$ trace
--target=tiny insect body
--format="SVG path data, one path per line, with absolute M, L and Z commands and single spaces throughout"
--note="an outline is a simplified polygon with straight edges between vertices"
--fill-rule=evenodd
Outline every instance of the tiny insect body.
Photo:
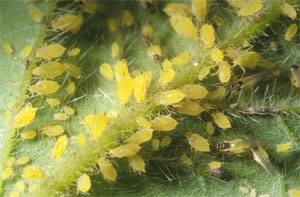
M 291 68 L 291 78 L 290 76 L 291 81 L 294 86 L 299 88 L 300 86 L 300 70 L 299 66 L 295 65 L 294 64 Z

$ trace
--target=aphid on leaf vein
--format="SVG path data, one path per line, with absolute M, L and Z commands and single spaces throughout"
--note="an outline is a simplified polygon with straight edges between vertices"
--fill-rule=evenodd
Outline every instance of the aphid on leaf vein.
M 77 56 L 80 52 L 80 48 L 76 47 L 76 48 L 71 49 L 73 50 L 68 50 L 67 54 L 68 52 L 68 56 L 73 57 L 73 56 Z
M 214 44 L 215 40 L 215 32 L 213 26 L 208 24 L 204 24 L 201 28 L 200 33 L 201 31 L 201 39 L 207 48 L 211 48 Z
M 62 63 L 53 61 L 55 62 L 49 62 L 45 64 L 43 64 L 38 67 L 34 69 L 33 68 L 32 74 L 43 78 L 54 78 L 60 76 L 66 70 Z
M 26 167 L 25 167 L 23 171 L 21 176 L 26 180 L 32 181 L 36 180 L 40 180 L 41 179 L 45 176 L 43 172 L 37 167 L 33 166 L 28 166 Z
M 174 65 L 182 65 L 188 63 L 192 57 L 192 53 L 183 53 L 173 58 L 171 61 Z
M 144 24 L 141 28 L 142 33 L 144 37 L 148 39 L 150 41 L 154 40 L 153 39 L 154 31 L 153 32 L 153 28 L 149 23 L 145 23 L 147 24 Z
M 36 53 L 36 57 L 39 58 L 43 58 L 50 61 L 51 59 L 60 57 L 61 56 L 62 56 L 66 49 L 66 48 L 59 44 L 53 44 L 45 46 L 43 48 L 39 49 Z
M 175 104 L 181 101 L 185 96 L 180 90 L 168 90 L 170 91 L 163 92 L 159 95 L 158 100 L 160 104 L 164 105 L 168 105 Z
M 75 82 L 72 82 L 72 80 L 66 88 L 66 91 L 68 95 L 73 94 L 75 91 Z
M 276 175 L 274 170 L 273 169 L 269 159 L 268 154 L 262 147 L 258 145 L 259 146 L 253 147 L 251 148 L 251 152 L 252 150 L 254 160 L 259 164 L 268 172 L 273 176 L 275 176 Z
M 83 18 L 82 16 L 78 16 L 70 14 L 68 14 L 63 16 L 62 16 L 57 19 L 56 21 L 52 21 L 52 23 L 51 25 L 53 29 L 58 29 L 62 31 L 69 30 L 73 33 L 76 33 L 80 28 L 83 22 Z
M 115 157 L 119 158 L 128 157 L 135 155 L 141 148 L 138 144 L 130 143 L 126 144 L 125 144 L 118 147 L 114 149 L 110 150 L 110 155 L 112 158 Z
M 258 146 L 261 142 L 261 140 L 257 139 L 245 140 L 239 139 L 235 139 L 231 141 L 225 141 L 219 144 L 217 144 L 217 148 L 219 151 L 223 151 L 227 152 L 228 151 L 237 154 L 244 152 L 247 149 Z
M 193 16 L 194 15 L 196 18 L 199 23 L 203 22 L 207 13 L 207 1 L 205 0 L 191 0 L 192 6 L 191 4 Z
M 294 64 L 291 68 L 291 78 L 290 76 L 291 81 L 294 86 L 299 88 L 300 86 L 300 70 L 299 66 L 295 65 Z
M 47 98 L 46 101 L 50 106 L 51 104 L 51 108 L 52 107 L 56 106 L 60 104 L 60 100 L 56 98 Z
M 45 135 L 52 137 L 57 136 L 63 133 L 64 131 L 63 127 L 59 125 L 50 125 L 52 126 L 47 126 L 40 128 L 40 131 Z
M 145 80 L 143 76 L 144 75 L 138 75 L 135 79 L 134 77 L 133 83 L 133 87 L 134 95 L 136 99 L 136 100 L 138 103 L 142 103 L 144 101 L 146 93 L 146 85 Z
M 282 13 L 287 16 L 293 20 L 296 19 L 297 13 L 294 7 L 293 7 L 289 4 L 288 3 L 284 3 L 281 7 Z
M 101 74 L 106 78 L 112 80 L 114 78 L 114 74 L 112 69 L 110 65 L 107 63 L 103 63 L 99 68 Z
M 188 84 L 186 85 L 181 87 L 180 90 L 187 98 L 194 99 L 201 99 L 205 98 L 205 97 L 208 93 L 207 89 L 204 86 L 195 84 Z
M 33 20 L 37 23 L 41 22 L 41 18 L 39 13 L 34 10 L 29 10 L 29 15 L 31 16 L 32 20 Z
M 183 154 L 180 158 L 180 159 L 182 163 L 183 164 L 188 166 L 192 166 L 193 164 L 192 160 L 185 154 Z
M 291 142 L 287 142 L 289 143 L 281 144 L 277 145 L 276 148 L 276 152 L 284 152 L 288 150 L 292 147 L 292 143 Z
M 106 157 L 102 157 L 98 160 L 98 164 L 100 168 L 100 170 L 104 178 L 105 179 L 109 181 L 111 181 L 115 182 L 115 181 L 117 177 L 117 172 L 111 163 L 104 158 Z
M 86 127 L 90 129 L 93 139 L 95 139 L 99 138 L 102 134 L 107 125 L 108 121 L 104 114 L 97 114 L 93 115 L 90 115 L 86 117 L 85 117 L 84 121 L 85 123 L 82 123 L 85 125 L 86 124 Z
M 218 126 L 219 127 L 223 129 L 224 130 L 230 128 L 231 128 L 231 124 L 227 116 L 226 117 L 223 113 L 219 112 L 214 112 L 216 113 L 212 113 L 212 114 L 214 121 Z
M 298 28 L 296 24 L 291 24 L 287 29 L 284 36 L 285 40 L 289 41 L 296 35 Z
M 152 142 L 152 146 L 153 150 L 157 151 L 158 149 L 159 151 L 159 147 L 160 141 L 157 139 L 153 139 Z
M 188 39 L 195 41 L 197 41 L 199 38 L 198 34 L 198 30 L 196 26 L 193 23 L 191 19 L 180 14 L 173 14 L 170 19 L 170 22 L 175 31 L 181 36 Z
M 203 152 L 210 152 L 210 149 L 208 141 L 204 138 L 198 134 L 194 133 L 188 133 L 184 136 L 186 136 L 188 140 L 188 142 L 191 146 L 193 148 L 198 151 Z
M 67 120 L 69 117 L 67 114 L 63 113 L 55 113 L 54 116 L 54 120 Z
M 219 67 L 218 71 L 218 75 L 219 79 L 221 82 L 221 83 L 225 83 L 229 81 L 231 77 L 231 72 L 229 63 L 225 60 L 226 61 L 222 61 L 218 63 L 218 67 Z
M 153 131 L 153 129 L 142 129 L 138 131 L 131 136 L 126 140 L 126 142 L 136 144 L 141 144 L 150 140 L 151 140 Z
M 193 116 L 197 116 L 204 111 L 204 107 L 203 109 L 198 103 L 194 101 L 186 100 L 187 101 L 183 101 L 179 103 L 175 106 L 174 107 L 176 108 L 179 113 Z
M 210 54 L 211 59 L 215 62 L 219 62 L 223 60 L 224 56 L 222 51 L 220 49 L 216 48 L 212 50 Z
M 188 5 L 184 4 L 174 3 L 169 3 L 163 10 L 167 15 L 171 17 L 172 16 L 176 14 L 184 16 L 190 16 L 191 14 L 191 9 Z
M 198 75 L 198 78 L 201 82 L 210 72 L 210 68 L 209 67 L 205 67 L 201 69 Z
M 164 148 L 170 145 L 172 141 L 172 138 L 168 136 L 166 136 L 161 140 L 160 147 L 163 148 Z
M 64 136 L 60 136 L 57 140 L 55 145 L 54 148 L 51 149 L 51 151 L 55 161 L 59 160 L 64 151 L 67 146 L 67 143 L 68 139 L 66 135 L 62 135 Z
M 119 45 L 115 42 L 114 42 L 111 47 L 111 53 L 112 57 L 117 57 L 119 54 Z
M 152 128 L 157 131 L 171 131 L 177 127 L 178 123 L 176 120 L 169 116 L 161 116 L 159 117 L 154 118 L 151 122 Z
M 160 86 L 165 86 L 174 78 L 176 73 L 174 69 L 171 67 L 169 68 L 167 68 L 163 69 L 163 70 L 160 76 L 159 81 Z
M 20 58 L 24 59 L 28 57 L 30 54 L 32 50 L 32 46 L 28 45 L 29 46 L 25 46 L 21 52 L 20 54 Z
M 137 154 L 130 157 L 128 157 L 128 162 L 130 166 L 133 170 L 135 172 L 145 172 L 145 163 L 143 159 L 138 155 Z
M 243 16 L 248 16 L 253 15 L 260 11 L 262 9 L 263 5 L 263 4 L 262 0 L 250 0 L 246 1 L 242 1 L 241 4 L 240 10 L 238 11 L 238 15 Z
M 151 122 L 147 120 L 145 119 L 147 118 L 141 117 L 137 117 L 136 120 L 137 125 L 145 129 L 150 129 L 151 127 Z
M 28 104 L 16 115 L 14 119 L 13 128 L 18 129 L 26 126 L 31 123 L 35 116 L 37 111 L 37 108 L 32 107 L 31 103 L 29 104 Z
M 127 62 L 123 60 L 121 61 L 117 61 L 114 67 L 115 75 L 115 76 L 118 82 L 119 81 L 122 80 L 120 79 L 126 76 L 128 76 L 128 71 Z M 108 72 L 107 70 L 106 72 Z
M 85 174 L 82 174 L 78 180 L 77 185 L 77 191 L 84 192 L 82 193 L 88 192 L 91 187 L 91 181 L 89 175 Z
M 77 79 L 79 79 L 81 77 L 82 73 L 81 68 L 77 66 L 70 63 L 66 63 L 62 64 L 64 65 L 66 70 L 69 74 L 71 76 Z
M 62 108 L 65 113 L 69 115 L 74 115 L 75 111 L 73 108 L 66 106 L 65 106 Z
M 133 88 L 133 80 L 130 76 L 126 76 L 122 78 L 121 79 L 117 85 L 117 95 L 119 100 L 122 105 L 123 103 L 123 105 L 127 103 L 130 96 L 131 96 Z

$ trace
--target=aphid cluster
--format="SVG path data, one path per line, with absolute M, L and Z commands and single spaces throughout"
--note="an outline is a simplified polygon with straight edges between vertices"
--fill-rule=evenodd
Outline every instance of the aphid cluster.
M 281 73 L 275 66 L 262 58 L 260 54 L 250 49 L 225 49 L 220 45 L 218 35 L 214 25 L 207 20 L 208 6 L 206 0 L 191 0 L 191 7 L 185 4 L 175 3 L 169 3 L 163 8 L 163 12 L 169 17 L 169 24 L 178 36 L 189 41 L 196 42 L 206 51 L 210 65 L 198 64 L 199 54 L 189 51 L 179 53 L 175 55 L 166 54 L 163 48 L 157 42 L 155 29 L 149 21 L 143 21 L 142 25 L 136 22 L 133 14 L 128 10 L 122 10 L 119 18 L 108 18 L 107 23 L 107 28 L 113 35 L 122 28 L 126 30 L 138 25 L 147 49 L 147 55 L 158 65 L 159 75 L 154 77 L 151 70 L 131 70 L 127 59 L 124 59 L 123 42 L 115 41 L 109 44 L 109 55 L 112 61 L 104 61 L 99 64 L 97 75 L 104 81 L 110 83 L 117 99 L 114 109 L 108 109 L 105 113 L 93 112 L 81 118 L 81 124 L 87 132 L 71 136 L 62 125 L 62 121 L 69 121 L 75 113 L 74 109 L 66 105 L 65 100 L 60 100 L 57 96 L 57 92 L 62 92 L 71 98 L 76 92 L 78 80 L 84 75 L 80 67 L 65 60 L 75 58 L 83 53 L 80 48 L 73 46 L 67 49 L 63 44 L 51 42 L 37 49 L 27 45 L 18 56 L 23 60 L 31 56 L 33 60 L 31 74 L 35 76 L 28 88 L 28 94 L 45 98 L 45 106 L 56 110 L 52 117 L 55 124 L 41 125 L 37 131 L 25 128 L 36 119 L 40 109 L 29 103 L 22 108 L 13 118 L 9 111 L 4 115 L 7 125 L 12 118 L 12 129 L 22 129 L 19 136 L 23 140 L 33 140 L 41 136 L 56 140 L 50 152 L 52 159 L 58 163 L 68 154 L 68 146 L 74 144 L 81 148 L 89 146 L 89 142 L 93 143 L 98 142 L 106 135 L 113 141 L 99 156 L 97 162 L 100 171 L 105 181 L 114 182 L 118 179 L 114 161 L 126 158 L 131 169 L 135 172 L 146 173 L 146 156 L 140 152 L 145 143 L 150 143 L 154 151 L 169 148 L 174 141 L 169 133 L 175 130 L 179 122 L 174 118 L 173 113 L 192 116 L 201 118 L 205 115 L 207 135 L 217 135 L 219 130 L 225 131 L 233 126 L 226 110 L 215 104 L 225 98 L 227 91 L 252 89 L 260 81 L 268 77 L 276 77 Z M 234 139 L 217 145 L 217 150 L 239 154 L 251 149 L 255 161 L 271 174 L 275 175 L 267 153 L 260 140 L 250 140 Z M 84 14 L 65 13 L 56 17 L 51 22 L 51 29 L 55 32 L 69 31 L 73 34 L 77 33 L 85 21 Z M 263 0 L 227 0 L 236 10 L 238 16 L 245 17 L 259 14 L 263 7 Z M 213 150 L 208 138 L 196 131 L 185 132 L 186 141 L 190 146 L 192 150 L 200 154 L 210 154 Z M 42 179 L 47 175 L 37 166 L 31 165 L 24 168 L 21 175 L 23 179 L 16 183 L 16 188 L 23 193 L 26 189 L 27 181 L 34 181 Z M 218 179 L 227 181 L 234 177 L 223 168 L 221 162 L 209 162 L 208 166 L 210 175 Z M 28 163 L 30 159 L 25 156 L 18 159 L 11 157 L 2 175 L 3 180 L 9 179 L 17 167 Z M 101 12 L 101 6 L 99 2 L 87 0 L 75 0 L 76 5 L 89 14 L 95 14 Z M 279 114 L 280 110 L 270 107 L 251 107 L 240 110 L 241 114 Z M 77 178 L 77 192 L 87 193 L 92 185 L 90 175 L 83 173 Z M 126 128 L 119 133 L 110 134 L 111 128 L 116 129 L 118 124 L 126 110 L 131 110 L 129 124 L 134 125 L 131 129 Z M 185 67 L 198 67 L 192 71 L 198 80 L 174 84 Z M 158 11 L 155 2 L 150 0 L 142 0 L 138 3 L 149 14 L 154 14 Z M 300 70 L 298 66 L 292 66 L 290 80 L 294 86 L 300 87 Z M 218 79 L 218 87 L 211 91 L 207 85 L 202 83 L 209 77 L 216 75 Z M 292 40 L 297 31 L 297 25 L 293 24 L 287 28 L 284 38 L 288 41 Z M 283 14 L 294 20 L 296 15 L 292 6 L 286 3 L 282 8 Z M 276 146 L 276 152 L 286 152 L 292 147 L 291 141 Z M 179 159 L 183 165 L 190 167 L 194 165 L 192 160 L 184 153 Z M 150 104 L 163 113 L 153 115 L 151 111 L 136 111 Z M 41 22 L 41 18 L 38 12 L 32 10 L 28 13 L 35 22 Z M 9 55 L 14 55 L 14 48 L 6 42 L 2 49 Z M 238 65 L 244 73 L 240 80 L 232 71 Z M 248 75 L 247 70 L 257 68 L 263 70 L 256 74 Z M 37 184 L 31 184 L 27 191 L 32 192 L 39 188 Z M 276 44 L 270 43 L 272 50 L 277 51 Z M 62 84 L 60 77 L 66 78 Z M 231 89 L 227 89 L 228 84 L 232 84 Z M 153 138 L 157 131 L 159 137 Z M 156 92 L 151 91 L 155 87 Z

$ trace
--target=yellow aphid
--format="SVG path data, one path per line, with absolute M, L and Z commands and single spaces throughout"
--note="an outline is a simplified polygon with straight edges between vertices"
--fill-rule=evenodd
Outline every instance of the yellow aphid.
M 159 147 L 160 141 L 157 139 L 153 139 L 152 142 L 152 146 L 153 150 L 157 151 L 158 149 L 159 151 Z
M 286 39 L 284 40 L 290 41 L 295 35 L 298 29 L 297 25 L 296 24 L 292 24 L 287 28 L 284 38 Z
M 34 69 L 33 68 L 32 74 L 43 78 L 54 78 L 60 76 L 66 70 L 62 63 L 53 61 L 55 62 L 50 62 L 43 64 L 38 67 Z
M 241 187 L 243 186 L 239 187 L 239 191 L 243 193 L 244 194 L 248 194 L 249 193 L 249 189 L 245 187 Z
M 204 152 L 210 152 L 210 149 L 209 144 L 207 140 L 201 136 L 195 133 L 187 133 L 186 136 L 188 140 L 188 141 L 192 148 L 196 149 L 197 151 Z
M 183 154 L 180 158 L 180 159 L 182 163 L 183 164 L 189 166 L 193 165 L 193 163 L 191 159 L 185 154 Z
M 201 69 L 198 75 L 198 78 L 201 82 L 210 72 L 210 68 L 209 67 L 205 67 Z
M 69 115 L 74 115 L 75 111 L 73 108 L 66 106 L 65 106 L 62 108 L 65 113 Z
M 182 65 L 188 63 L 192 57 L 192 53 L 183 53 L 175 57 L 171 60 L 174 65 Z
M 126 140 L 126 142 L 134 144 L 141 144 L 150 140 L 151 140 L 152 136 L 153 129 L 143 129 L 141 130 L 140 130 L 135 133 Z
M 185 4 L 171 3 L 170 3 L 162 10 L 169 16 L 173 16 L 175 14 L 179 14 L 185 16 L 190 16 L 191 14 L 191 10 L 189 6 Z
M 109 18 L 108 23 L 108 27 L 111 32 L 115 32 L 117 29 L 117 23 L 116 19 L 113 18 Z
M 227 116 L 226 117 L 223 113 L 219 112 L 214 113 L 212 114 L 214 119 L 214 121 L 217 125 L 219 127 L 225 130 L 226 129 L 231 128 L 231 124 Z
M 77 141 L 75 142 L 79 142 L 76 144 L 82 145 L 86 145 L 87 141 L 86 137 L 81 134 L 77 134 L 79 135 L 74 136 L 74 139 Z
M 160 62 L 162 58 L 161 55 L 162 57 L 162 52 L 160 46 L 158 45 L 150 44 L 150 46 L 148 48 L 148 56 L 149 56 L 154 60 L 158 62 Z
M 80 48 L 76 47 L 77 48 L 73 48 L 73 49 L 68 51 L 67 54 L 68 52 L 68 56 L 73 57 L 73 56 L 77 56 L 80 52 Z
M 163 92 L 159 95 L 158 100 L 160 104 L 164 105 L 168 105 L 175 104 L 181 101 L 185 96 L 185 94 L 184 94 L 179 90 L 168 90 L 170 91 Z
M 108 120 L 110 122 L 110 124 L 112 120 L 117 118 L 118 116 L 118 112 L 114 110 L 108 110 L 105 115 L 105 116 Z
M 212 99 L 212 100 L 216 99 L 220 100 L 224 98 L 226 94 L 226 88 L 222 86 L 218 87 L 215 91 L 211 92 L 207 95 L 207 99 Z
M 16 161 L 16 158 L 14 157 L 9 157 L 9 158 L 6 164 L 7 167 L 11 167 Z
M 33 184 L 29 186 L 28 190 L 29 192 L 33 192 L 37 190 L 38 189 L 38 185 L 37 184 Z
M 270 47 L 272 51 L 277 52 L 278 48 L 277 44 L 273 41 L 270 42 Z
M 72 33 L 76 33 L 80 28 L 83 22 L 83 20 L 82 16 L 78 16 L 70 14 L 68 14 L 60 17 L 55 21 L 53 21 L 51 25 L 53 29 L 58 29 L 62 31 L 70 30 Z
M 64 113 L 57 113 L 55 114 L 54 115 L 54 120 L 66 120 L 70 117 L 66 114 Z
M 187 85 L 186 85 L 180 88 L 180 90 L 187 98 L 194 99 L 203 99 L 208 93 L 208 92 L 204 86 L 193 84 L 189 84 Z
M 99 7 L 97 1 L 91 0 L 85 0 L 80 6 L 82 9 L 90 14 L 95 14 L 99 9 Z
M 94 115 L 90 115 L 85 118 L 82 124 L 86 127 L 90 129 L 93 139 L 95 139 L 99 138 L 102 134 L 104 130 L 105 129 L 108 122 L 107 118 L 103 115 L 105 114 L 98 114 Z
M 297 14 L 297 13 L 294 7 L 293 7 L 289 4 L 288 3 L 284 3 L 281 7 L 282 13 L 287 16 L 293 20 L 296 18 Z
M 149 23 L 144 24 L 141 28 L 141 29 L 143 36 L 151 41 L 152 41 L 154 33 L 153 28 Z
M 25 183 L 21 180 L 17 182 L 16 185 L 17 189 L 22 192 L 24 192 L 25 188 Z
M 261 56 L 256 52 L 255 51 L 251 51 L 235 50 L 231 50 L 233 51 L 228 51 L 228 55 L 233 59 L 234 59 L 234 63 L 242 67 L 250 68 L 254 68 L 259 65 L 259 64 L 262 60 Z
M 41 22 L 41 18 L 39 13 L 34 10 L 29 10 L 29 15 L 31 16 L 32 20 L 33 20 L 38 23 Z
M 64 63 L 64 65 L 66 69 L 66 70 L 69 74 L 71 76 L 77 79 L 79 79 L 81 77 L 82 73 L 81 68 L 75 65 L 68 63 Z
M 180 14 L 175 14 L 171 16 L 170 21 L 171 24 L 175 31 L 181 36 L 188 39 L 195 41 L 199 39 L 198 33 L 198 29 L 197 28 L 193 23 L 191 19 L 187 17 Z
M 110 64 L 106 63 L 103 63 L 99 68 L 100 72 L 105 78 L 113 80 L 112 79 L 114 78 L 114 74 Z
M 128 161 L 130 166 L 133 170 L 135 172 L 145 172 L 145 163 L 143 159 L 138 155 L 134 155 L 130 157 L 128 157 Z
M 117 94 L 118 98 L 121 103 L 121 104 L 125 104 L 129 101 L 128 100 L 132 93 L 133 87 L 133 81 L 131 77 L 130 76 L 126 76 L 122 78 L 121 79 L 117 85 Z
M 222 82 L 220 83 L 225 83 L 229 81 L 231 77 L 231 75 L 230 64 L 225 60 L 226 61 L 219 62 L 218 65 L 219 69 L 218 67 L 218 74 L 219 80 Z
M 164 86 L 168 84 L 175 76 L 176 73 L 174 69 L 172 68 L 166 68 L 165 70 L 164 68 L 160 76 L 159 81 L 160 86 Z
M 59 44 L 52 44 L 50 45 L 44 46 L 43 48 L 39 49 L 36 53 L 36 57 L 38 58 L 42 58 L 48 60 L 50 60 L 54 58 L 58 58 L 58 57 L 62 56 L 66 49 L 66 48 Z
M 203 22 L 207 13 L 207 4 L 206 0 L 191 0 L 192 6 L 191 4 L 192 10 L 192 12 L 195 17 L 196 17 L 197 21 L 201 23 L 202 22 Z
M 27 164 L 30 160 L 28 156 L 24 156 L 20 158 L 16 161 L 15 165 L 19 166 Z
M 295 65 L 294 64 L 291 68 L 291 74 L 290 79 L 292 83 L 294 86 L 299 88 L 300 86 L 300 71 L 299 66 Z
M 157 117 L 151 121 L 152 128 L 157 131 L 171 131 L 175 129 L 175 128 L 178 124 L 178 122 L 176 120 L 171 117 L 167 116 L 160 116 L 162 117 Z
M 56 106 L 60 104 L 60 100 L 56 98 L 47 98 L 46 101 L 50 106 L 51 104 L 51 108 L 52 107 Z
M 8 123 L 10 118 L 10 114 L 9 111 L 6 111 L 4 114 L 4 120 L 7 125 Z
M 208 165 L 211 170 L 213 170 L 221 168 L 221 164 L 222 166 L 221 162 L 210 162 Z
M 114 67 L 115 75 L 115 76 L 118 81 L 122 78 L 126 76 L 128 76 L 128 72 L 127 63 L 126 61 L 117 61 Z
M 219 62 L 223 60 L 224 56 L 222 51 L 220 49 L 216 48 L 212 50 L 210 54 L 211 59 L 215 62 Z
M 135 79 L 134 77 L 133 83 L 133 87 L 134 95 L 136 99 L 136 100 L 138 103 L 142 103 L 144 101 L 146 93 L 146 85 L 145 80 L 143 76 L 144 75 L 138 75 Z
M 20 54 L 20 58 L 24 59 L 28 57 L 30 54 L 32 50 L 32 46 L 28 45 L 29 46 L 25 46 L 21 52 Z
M 161 140 L 160 147 L 163 148 L 164 148 L 170 145 L 172 141 L 171 137 L 167 136 L 166 136 Z
M 84 193 L 89 191 L 89 190 L 91 187 L 91 182 L 90 177 L 86 174 L 82 174 L 78 180 L 77 185 L 77 190 Z
M 68 86 L 66 87 L 66 91 L 68 95 L 73 94 L 75 91 L 75 82 L 70 82 Z
M 6 168 L 3 172 L 1 176 L 2 179 L 5 180 L 9 178 L 13 173 L 13 169 L 11 168 Z
M 60 136 L 57 140 L 55 145 L 54 148 L 51 149 L 51 151 L 55 161 L 59 160 L 65 149 L 67 145 L 67 141 L 68 139 L 66 135 L 62 135 L 64 136 Z
M 132 15 L 128 10 L 124 10 L 123 12 L 122 19 L 122 23 L 126 25 L 126 26 L 130 26 L 134 23 L 134 19 Z
M 22 178 L 25 178 L 23 179 L 31 181 L 38 180 L 39 180 L 43 178 L 44 176 L 43 172 L 37 167 L 33 166 L 29 166 L 25 167 L 22 173 Z
M 129 144 L 122 145 L 112 150 L 110 150 L 110 156 L 113 157 L 121 158 L 125 157 L 129 157 L 135 155 L 141 148 L 138 144 L 128 143 Z
M 31 103 L 27 105 L 22 109 L 20 111 L 14 118 L 13 128 L 18 129 L 26 126 L 31 123 L 35 116 L 37 111 L 37 108 L 32 107 Z
M 63 133 L 64 131 L 63 127 L 59 125 L 50 125 L 52 126 L 48 126 L 40 128 L 40 130 L 42 133 L 42 134 L 53 137 L 56 136 L 57 136 Z
M 5 43 L 5 45 L 4 43 L 2 47 L 4 51 L 4 52 L 10 55 L 14 52 L 14 51 L 11 45 L 7 43 Z
M 111 163 L 104 158 L 106 157 L 102 157 L 98 160 L 98 164 L 100 168 L 100 170 L 104 178 L 105 179 L 109 181 L 111 181 L 115 182 L 115 181 L 117 177 L 117 172 Z
M 176 108 L 179 113 L 193 116 L 197 116 L 204 111 L 205 111 L 205 109 L 201 107 L 198 103 L 194 101 L 186 100 L 187 101 L 183 101 L 176 105 Z
M 152 79 L 152 71 L 147 71 L 149 72 L 143 72 L 142 74 L 145 81 L 146 87 L 147 89 L 151 83 Z
M 201 33 L 201 39 L 207 48 L 211 48 L 214 44 L 215 40 L 215 32 L 213 26 L 208 24 L 206 24 L 202 26 L 200 31 Z
M 281 144 L 276 146 L 276 151 L 279 152 L 283 152 L 289 150 L 291 148 L 292 144 L 291 142 L 287 142 L 289 143 Z
M 20 192 L 18 191 L 14 191 L 10 193 L 9 197 L 19 197 L 20 196 Z
M 299 197 L 300 195 L 300 190 L 294 189 L 290 189 L 288 192 L 288 196 L 291 197 Z
M 137 117 L 136 120 L 137 125 L 145 129 L 150 129 L 151 127 L 151 121 L 150 123 L 147 119 L 146 121 L 146 118 L 142 117 Z
M 119 46 L 115 41 L 112 45 L 111 49 L 111 53 L 112 57 L 117 57 L 119 53 Z
M 172 68 L 173 64 L 172 62 L 167 59 L 163 61 L 162 65 L 162 69 L 167 69 Z
M 248 16 L 253 15 L 260 11 L 262 9 L 263 5 L 263 4 L 262 0 L 249 0 L 247 1 L 243 1 L 242 6 L 238 12 L 238 15 L 243 16 Z
M 214 128 L 213 123 L 209 121 L 210 122 L 207 122 L 206 130 L 208 134 L 213 135 L 214 133 Z

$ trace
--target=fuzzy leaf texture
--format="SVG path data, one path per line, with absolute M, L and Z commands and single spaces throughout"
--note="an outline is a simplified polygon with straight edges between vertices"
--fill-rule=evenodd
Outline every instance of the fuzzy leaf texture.
M 300 66 L 300 40 L 299 31 L 285 39 L 287 28 L 294 23 L 300 29 L 298 0 L 279 0 L 217 1 L 212 0 L 186 1 L 182 0 L 154 1 L 149 0 L 141 1 L 61 1 L 19 0 L 15 1 L 0 1 L 0 117 L 0 195 L 41 196 L 86 196 L 237 196 L 250 195 L 291 196 L 292 190 L 300 190 L 300 89 L 290 81 L 292 64 Z M 242 138 L 247 148 L 238 154 L 217 150 L 217 144 Z M 255 161 L 252 153 L 259 146 L 266 150 L 274 173 L 274 177 Z M 202 142 L 189 144 L 189 136 L 196 134 Z M 214 171 L 213 166 L 211 162 L 220 162 L 222 170 Z M 154 123 L 164 128 L 156 131 L 153 125 L 155 120 L 168 120 Z M 239 80 L 245 85 L 241 88 L 234 88 Z M 293 76 L 299 80 L 300 71 Z M 161 84 L 161 74 L 165 75 Z M 218 172 L 226 176 L 220 178 Z M 198 148 L 190 147 L 196 143 Z M 226 75 L 226 80 L 219 78 Z

